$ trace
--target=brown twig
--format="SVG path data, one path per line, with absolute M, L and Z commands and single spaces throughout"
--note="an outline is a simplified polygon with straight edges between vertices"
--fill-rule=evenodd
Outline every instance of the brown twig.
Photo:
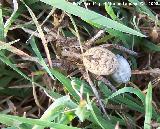
M 32 75 L 32 82 L 33 92 L 33 96 L 36 104 L 41 110 L 45 111 L 45 110 L 40 104 L 37 97 L 35 84 L 34 83 L 34 75 Z
M 145 70 L 141 70 L 143 71 L 137 70 L 132 70 L 132 74 L 153 74 L 160 75 L 160 69 L 158 68 L 153 68 L 155 69 Z
M 37 58 L 35 57 L 33 57 L 29 55 L 21 50 L 15 47 L 10 45 L 11 46 L 7 46 L 6 49 L 7 50 L 19 56 L 23 59 L 26 59 L 31 60 L 35 62 L 37 62 Z M 7 44 L 7 43 L 0 41 L 0 45 L 2 46 Z

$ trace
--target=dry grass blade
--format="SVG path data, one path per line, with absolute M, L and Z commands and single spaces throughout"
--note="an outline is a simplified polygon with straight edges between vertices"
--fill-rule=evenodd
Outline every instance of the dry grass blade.
M 160 75 L 160 69 L 158 68 L 153 68 L 155 69 L 145 70 L 141 70 L 143 71 L 138 70 L 134 70 L 133 69 L 132 74 L 153 74 Z
M 0 41 L 0 50 L 9 48 L 11 45 L 19 41 L 19 39 L 13 41 L 12 42 L 6 43 L 2 41 Z
M 40 35 L 41 41 L 42 39 L 42 43 L 44 47 L 44 48 L 48 61 L 50 67 L 52 68 L 52 63 L 51 58 L 47 44 L 47 42 L 45 38 L 45 36 L 39 23 L 38 22 L 36 17 L 32 10 L 24 3 L 28 10 L 37 28 L 38 32 Z
M 27 41 L 25 42 L 28 42 L 32 37 L 33 36 L 37 36 L 35 37 L 41 38 L 40 34 L 36 31 L 38 30 L 34 31 L 23 27 L 21 28 L 27 33 L 31 34 Z M 52 8 L 52 9 L 48 15 L 45 19 L 40 26 L 44 25 L 45 22 L 51 17 L 55 10 L 55 8 Z
M 33 83 L 32 82 L 33 90 L 33 96 L 36 104 L 41 110 L 45 111 L 45 110 L 40 104 L 37 97 L 35 84 Z M 33 80 L 33 75 L 32 78 Z M 33 81 L 34 83 L 34 80 Z
M 8 46 L 7 43 L 0 41 L 1 48 L 3 46 L 4 46 L 3 50 L 5 48 L 7 50 L 15 54 L 20 56 L 21 58 L 27 60 L 25 59 L 37 62 L 37 58 L 31 56 L 21 50 L 20 50 L 15 47 L 10 45 L 10 42 Z M 20 40 L 16 40 L 14 41 L 13 42 L 13 43 L 18 41 Z M 12 42 L 11 43 L 12 45 Z

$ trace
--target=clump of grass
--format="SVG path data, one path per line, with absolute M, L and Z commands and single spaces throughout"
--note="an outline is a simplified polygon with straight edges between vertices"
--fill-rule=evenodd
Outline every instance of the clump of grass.
M 158 63 L 152 67 L 153 63 L 151 58 L 143 58 L 146 56 L 151 57 L 155 60 L 151 55 L 159 54 L 160 48 L 158 44 L 158 32 L 160 23 L 158 18 L 150 6 L 140 4 L 141 0 L 129 0 L 130 3 L 137 3 L 137 6 L 122 6 L 105 4 L 101 2 L 93 4 L 94 0 L 86 2 L 91 4 L 86 7 L 84 2 L 80 1 L 76 4 L 63 0 L 56 0 L 52 1 L 46 0 L 36 0 L 32 1 L 28 0 L 20 1 L 14 0 L 12 1 L 2 0 L 0 7 L 0 99 L 0 118 L 1 128 L 5 128 L 42 129 L 46 128 L 67 129 L 89 128 L 94 129 L 100 128 L 104 129 L 123 128 L 140 128 L 151 129 L 154 125 L 155 129 L 159 127 L 159 111 L 157 110 L 159 106 L 159 99 L 156 95 L 158 90 L 157 86 L 159 73 Z M 104 80 L 99 78 L 95 78 L 93 74 L 86 75 L 83 71 L 83 64 L 80 60 L 65 58 L 61 56 L 61 51 L 70 49 L 82 54 L 86 42 L 94 38 L 96 39 L 93 46 L 109 43 L 116 45 L 120 45 L 124 47 L 138 52 L 138 57 L 132 56 L 118 50 L 113 49 L 113 52 L 124 56 L 130 62 L 133 74 L 130 82 L 126 84 L 117 84 L 109 77 L 104 77 Z M 97 38 L 93 36 L 102 29 L 104 33 Z M 80 49 L 76 49 L 79 44 Z M 150 27 L 151 23 L 154 30 Z M 155 83 L 151 83 L 153 79 Z M 112 86 L 115 90 L 113 92 Z M 115 0 L 113 3 L 117 3 Z

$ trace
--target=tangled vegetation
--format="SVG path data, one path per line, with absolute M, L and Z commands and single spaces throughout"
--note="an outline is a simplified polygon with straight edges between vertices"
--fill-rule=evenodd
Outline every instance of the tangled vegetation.
M 160 129 L 160 114 L 159 110 L 160 104 L 159 89 L 160 71 L 160 37 L 160 17 L 159 13 L 160 9 L 160 1 L 138 0 L 42 0 L 1 0 L 0 3 L 0 128 L 5 129 L 43 129 L 47 128 L 54 129 L 132 129 Z

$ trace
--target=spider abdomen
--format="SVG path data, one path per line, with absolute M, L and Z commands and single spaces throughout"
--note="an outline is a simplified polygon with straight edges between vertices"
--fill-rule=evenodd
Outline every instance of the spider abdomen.
M 113 73 L 117 68 L 118 62 L 116 58 L 116 55 L 107 49 L 100 47 L 95 47 L 88 49 L 83 55 L 83 62 L 86 69 L 91 72 L 97 75 L 109 75 Z

